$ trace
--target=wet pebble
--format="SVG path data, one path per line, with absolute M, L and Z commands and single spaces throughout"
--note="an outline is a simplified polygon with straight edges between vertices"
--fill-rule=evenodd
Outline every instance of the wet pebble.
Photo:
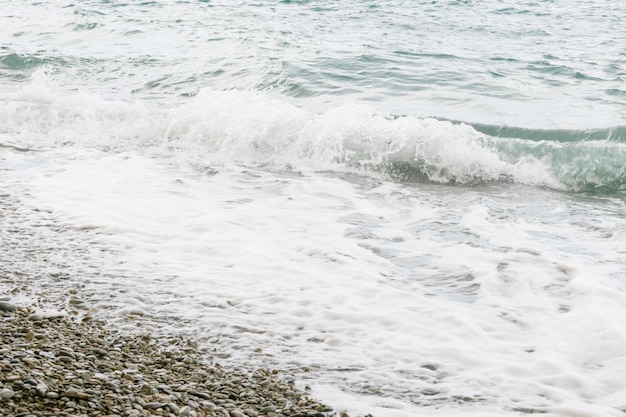
M 148 409 L 153 409 L 164 408 L 167 404 L 156 402 L 149 402 L 151 403 L 146 403 L 143 407 L 143 408 Z
M 0 301 L 0 311 L 3 311 L 12 312 L 16 311 L 16 305 L 7 301 Z
M 330 409 L 310 399 L 287 383 L 280 381 L 280 372 L 267 370 L 227 369 L 209 362 L 213 358 L 197 352 L 193 341 L 184 341 L 180 350 L 170 347 L 181 340 L 175 337 L 149 337 L 109 331 L 96 319 L 85 322 L 63 313 L 55 321 L 47 317 L 38 322 L 32 309 L 19 307 L 0 327 L 0 370 L 0 415 L 12 416 L 83 415 L 91 417 L 114 417 L 159 415 L 165 417 L 233 417 L 336 416 Z M 27 337 L 36 322 L 38 336 Z
M 246 417 L 246 416 L 241 410 L 237 409 L 234 409 L 230 411 L 230 417 Z
M 43 397 L 44 397 L 47 395 L 48 389 L 47 385 L 44 383 L 39 383 L 38 385 L 37 383 L 36 390 L 37 394 Z
M 33 322 L 42 322 L 43 320 L 43 316 L 39 314 L 32 314 L 28 316 L 28 320 L 29 320 Z
M 56 399 L 60 398 L 60 394 L 56 392 L 48 392 L 45 394 L 46 398 L 52 399 Z
M 74 388 L 69 388 L 63 395 L 64 397 L 71 398 L 82 399 L 86 399 L 90 397 L 90 395 L 84 392 Z
M 15 392 L 9 389 L 5 388 L 1 390 L 0 391 L 0 398 L 3 399 L 8 399 L 12 398 L 15 394 Z

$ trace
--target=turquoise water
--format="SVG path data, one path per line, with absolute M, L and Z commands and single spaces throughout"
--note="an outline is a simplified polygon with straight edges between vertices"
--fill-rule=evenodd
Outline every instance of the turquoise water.
M 432 117 L 466 123 L 486 135 L 486 146 L 512 164 L 527 156 L 543 160 L 565 188 L 578 190 L 597 189 L 621 190 L 624 179 L 624 152 L 626 109 L 624 33 L 620 22 L 626 11 L 623 5 L 600 1 L 474 2 L 470 1 L 430 2 L 311 2 L 110 2 L 3 4 L 2 24 L 3 40 L 0 52 L 0 84 L 7 93 L 29 83 L 32 73 L 43 71 L 58 91 L 83 92 L 111 100 L 150 102 L 151 107 L 184 105 L 205 88 L 218 91 L 257 91 L 316 113 L 349 103 L 364 103 L 384 118 Z
M 182 100 L 203 88 L 264 90 L 305 102 L 315 98 L 322 102 L 362 100 L 383 104 L 392 114 L 447 117 L 470 122 L 489 122 L 524 127 L 603 129 L 623 125 L 626 94 L 624 87 L 624 32 L 621 26 L 625 6 L 607 1 L 487 1 L 369 2 L 365 1 L 331 2 L 87 2 L 53 2 L 46 4 L 3 4 L 3 36 L 1 65 L 4 84 L 27 80 L 30 72 L 43 67 L 63 85 L 108 96 Z
M 536 412 L 549 416 L 620 416 L 626 411 L 626 306 L 626 215 L 626 3 L 606 0 L 365 1 L 92 1 L 0 2 L 0 186 L 19 203 L 25 224 L 40 224 L 36 213 L 45 212 L 76 241 L 92 242 L 105 255 L 89 262 L 64 250 L 58 264 L 25 266 L 53 273 L 63 266 L 103 315 L 124 329 L 127 310 L 143 309 L 145 316 L 171 319 L 142 325 L 155 331 L 183 331 L 220 350 L 232 363 L 281 368 L 336 408 L 358 415 L 512 416 Z M 92 272 L 110 271 L 106 279 Z

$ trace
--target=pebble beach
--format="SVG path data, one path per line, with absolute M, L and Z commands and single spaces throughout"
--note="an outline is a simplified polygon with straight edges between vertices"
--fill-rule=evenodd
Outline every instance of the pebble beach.
M 314 401 L 298 390 L 280 372 L 267 369 L 252 369 L 238 368 L 225 371 L 217 364 L 207 362 L 206 352 L 198 351 L 192 340 L 174 337 L 156 342 L 147 333 L 131 336 L 108 330 L 103 322 L 95 320 L 77 321 L 70 316 L 62 315 L 43 316 L 30 307 L 14 305 L 6 299 L 0 302 L 2 321 L 0 340 L 0 417 L 55 416 L 180 416 L 269 417 L 290 416 L 295 417 L 314 416 L 318 417 L 336 415 L 329 407 Z
M 161 318 L 145 316 L 133 310 L 125 320 L 131 322 L 141 320 L 136 331 L 121 330 L 88 304 L 93 294 L 82 291 L 78 279 L 87 277 L 88 271 L 69 267 L 65 262 L 74 254 L 80 253 L 85 265 L 94 263 L 93 252 L 83 238 L 89 237 L 89 231 L 70 231 L 55 222 L 50 213 L 34 211 L 36 221 L 25 221 L 23 204 L 14 195 L 4 194 L 0 200 L 0 231 L 2 235 L 2 249 L 0 260 L 0 417 L 65 416 L 169 416 L 264 417 L 348 416 L 306 396 L 305 389 L 297 389 L 291 375 L 278 370 L 219 363 L 220 353 L 207 347 L 200 348 L 190 335 L 155 333 L 147 329 L 159 328 Z M 53 272 L 65 266 L 64 273 Z

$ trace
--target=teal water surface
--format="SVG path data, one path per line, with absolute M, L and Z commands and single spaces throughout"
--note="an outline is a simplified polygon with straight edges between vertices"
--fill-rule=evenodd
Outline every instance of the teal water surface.
M 519 3 L 511 1 L 348 1 L 339 3 L 327 1 L 234 1 L 180 1 L 146 2 L 99 1 L 2 4 L 2 40 L 0 62 L 3 86 L 9 87 L 14 78 L 44 67 L 63 85 L 109 96 L 182 100 L 203 88 L 267 90 L 305 104 L 368 100 L 393 114 L 445 117 L 468 122 L 500 124 L 530 128 L 589 129 L 624 125 L 626 38 L 621 22 L 626 14 L 626 6 L 618 2 L 595 0 L 544 0 Z
M 0 17 L 0 85 L 5 92 L 27 85 L 33 72 L 44 71 L 59 92 L 87 92 L 110 100 L 139 101 L 162 106 L 183 105 L 204 89 L 220 91 L 257 91 L 317 113 L 348 103 L 364 103 L 387 117 L 431 117 L 467 123 L 486 136 L 482 143 L 512 165 L 525 158 L 535 158 L 547 165 L 557 179 L 569 190 L 622 190 L 625 176 L 626 76 L 626 34 L 621 23 L 626 16 L 626 7 L 619 2 L 579 0 L 575 1 L 409 1 L 387 2 L 365 1 L 261 1 L 255 2 L 193 1 L 137 2 L 107 1 L 20 3 L 3 2 Z M 431 178 L 419 156 L 408 161 L 404 155 L 394 157 L 418 170 L 417 177 Z M 470 174 L 466 180 L 451 176 L 442 179 L 474 184 L 482 176 Z

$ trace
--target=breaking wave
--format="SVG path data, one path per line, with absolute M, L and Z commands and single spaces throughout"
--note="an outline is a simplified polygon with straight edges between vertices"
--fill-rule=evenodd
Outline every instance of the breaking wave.
M 246 161 L 251 162 L 285 164 L 301 169 L 358 170 L 380 174 L 405 182 L 429 182 L 473 186 L 491 183 L 518 183 L 571 191 L 592 191 L 613 192 L 626 190 L 626 126 L 589 130 L 547 130 L 465 123 L 457 121 L 381 114 L 369 106 L 348 103 L 319 113 L 313 113 L 281 99 L 257 92 L 204 90 L 184 104 L 176 106 L 161 106 L 151 103 L 114 101 L 83 93 L 59 96 L 46 88 L 45 76 L 36 72 L 32 83 L 19 91 L 0 97 L 0 142 L 5 147 L 37 149 L 62 146 L 83 146 L 118 152 L 136 150 L 165 154 L 173 153 L 212 165 Z

